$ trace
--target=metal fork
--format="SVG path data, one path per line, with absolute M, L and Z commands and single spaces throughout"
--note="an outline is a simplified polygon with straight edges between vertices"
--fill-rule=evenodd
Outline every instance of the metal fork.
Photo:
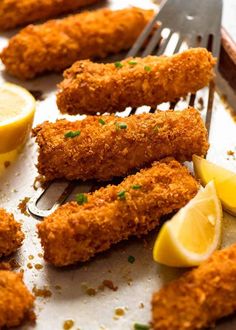
M 219 56 L 220 47 L 222 4 L 222 0 L 165 0 L 162 3 L 158 13 L 147 26 L 141 34 L 127 55 L 127 57 L 134 57 L 139 56 L 144 57 L 148 55 L 158 55 L 165 54 L 169 46 L 172 46 L 172 54 L 178 53 L 184 45 L 188 47 L 204 47 L 211 51 L 215 57 Z M 65 189 L 59 198 L 50 209 L 43 210 L 38 207 L 38 203 L 47 190 L 50 185 L 45 188 L 39 188 L 36 194 L 30 200 L 28 204 L 28 209 L 31 214 L 40 218 L 45 217 L 52 213 L 55 209 L 65 201 L 79 183 L 76 182 L 70 182 Z M 206 116 L 205 123 L 209 133 L 210 127 L 214 95 L 214 84 L 212 81 L 208 89 L 208 95 Z M 188 105 L 193 106 L 195 101 L 195 95 L 190 95 Z M 83 191 L 86 192 L 93 190 L 91 184 L 84 187 L 83 183 Z M 135 113 L 138 109 L 131 109 L 127 115 Z M 153 32 L 157 21 L 161 25 Z M 169 104 L 173 109 L 178 102 Z M 156 109 L 150 109 L 153 113 Z

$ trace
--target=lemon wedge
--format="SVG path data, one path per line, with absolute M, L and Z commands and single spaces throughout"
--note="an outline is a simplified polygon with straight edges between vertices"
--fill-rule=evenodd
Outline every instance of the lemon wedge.
M 198 156 L 194 155 L 193 160 L 195 175 L 199 178 L 201 182 L 204 186 L 212 180 L 214 180 L 217 192 L 218 195 L 222 203 L 222 205 L 225 210 L 233 215 L 236 215 L 236 173 L 233 172 L 219 166 L 210 162 L 209 161 Z
M 204 189 L 200 190 L 194 198 L 168 221 L 163 225 L 156 240 L 153 250 L 153 257 L 155 261 L 169 266 L 182 267 L 187 267 L 196 266 L 200 264 L 205 260 L 219 247 L 221 239 L 222 215 L 222 211 L 221 204 L 216 192 L 215 186 L 212 180 Z
M 15 149 L 24 144 L 28 136 L 32 126 L 35 110 L 35 105 L 36 103 L 34 98 L 28 91 L 21 87 L 10 83 L 6 83 L 0 86 L 0 154 L 7 153 Z

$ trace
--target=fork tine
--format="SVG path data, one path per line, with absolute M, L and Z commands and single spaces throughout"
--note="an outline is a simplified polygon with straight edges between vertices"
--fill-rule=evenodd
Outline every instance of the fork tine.
M 206 35 L 201 36 L 201 39 L 199 43 L 199 47 L 202 47 L 207 48 L 209 39 L 209 35 L 206 34 Z
M 195 33 L 191 33 L 190 35 L 189 33 L 186 39 L 186 43 L 187 42 L 189 48 L 191 48 L 196 47 L 197 43 L 197 35 Z
M 177 43 L 173 52 L 173 54 L 174 54 L 178 53 L 183 42 L 183 40 L 179 34 L 179 39 Z
M 195 100 L 196 96 L 196 94 L 192 94 L 190 95 L 189 106 L 193 107 L 194 105 Z
M 173 31 L 170 30 L 170 32 L 167 38 L 164 39 L 159 48 L 157 52 L 156 53 L 157 56 L 159 56 L 164 53 L 165 50 L 173 34 Z
M 220 48 L 221 44 L 221 40 L 220 38 L 216 38 L 214 35 L 213 38 L 212 51 L 211 49 L 213 56 L 218 57 L 219 55 Z
M 161 38 L 161 34 L 163 30 L 162 28 L 158 28 L 153 35 L 145 49 L 142 54 L 142 57 L 144 57 L 151 54 L 157 45 L 158 43 Z

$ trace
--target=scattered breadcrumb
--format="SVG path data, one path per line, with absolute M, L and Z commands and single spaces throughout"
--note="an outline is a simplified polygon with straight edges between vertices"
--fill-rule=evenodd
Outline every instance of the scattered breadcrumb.
M 28 216 L 29 218 L 30 215 L 27 210 L 27 204 L 30 199 L 30 197 L 26 197 L 20 201 L 17 207 L 20 211 L 20 212 L 26 216 Z
M 47 288 L 47 286 L 42 287 L 44 288 L 37 288 L 35 285 L 32 290 L 33 294 L 34 292 L 35 297 L 48 298 L 52 296 L 52 292 Z

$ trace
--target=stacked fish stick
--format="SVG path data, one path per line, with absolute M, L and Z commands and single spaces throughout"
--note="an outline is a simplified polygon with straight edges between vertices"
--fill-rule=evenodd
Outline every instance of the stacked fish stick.
M 119 242 L 133 236 L 140 237 L 161 226 L 163 216 L 177 211 L 188 203 L 198 192 L 199 184 L 182 163 L 191 160 L 193 155 L 205 156 L 209 147 L 206 129 L 198 111 L 194 107 L 177 111 L 169 110 L 130 116 L 125 118 L 117 117 L 115 113 L 129 107 L 135 108 L 145 105 L 156 108 L 159 103 L 175 101 L 189 93 L 194 93 L 208 84 L 212 80 L 215 61 L 210 52 L 202 48 L 190 49 L 170 57 L 149 56 L 145 58 L 128 58 L 119 62 L 105 64 L 94 61 L 129 49 L 154 14 L 153 10 L 144 10 L 137 7 L 119 10 L 102 9 L 79 13 L 63 18 L 48 21 L 38 25 L 29 25 L 11 38 L 8 45 L 0 55 L 7 71 L 19 79 L 30 79 L 49 72 L 63 72 L 64 80 L 58 85 L 57 104 L 60 112 L 72 115 L 85 114 L 87 118 L 77 121 L 59 120 L 54 123 L 45 122 L 34 128 L 33 134 L 39 147 L 37 170 L 45 182 L 56 179 L 109 181 L 116 177 L 123 178 L 120 184 L 110 184 L 91 193 L 77 195 L 76 201 L 69 202 L 60 207 L 38 225 L 38 233 L 44 252 L 45 261 L 59 267 L 66 266 L 89 260 Z M 153 319 L 152 324 L 154 329 L 199 329 L 211 325 L 219 318 L 235 311 L 236 286 L 235 275 L 236 247 L 232 246 L 213 255 L 211 259 L 175 282 L 169 284 L 153 296 L 152 303 Z M 0 5 L 0 29 L 4 30 L 61 14 L 100 1 L 94 0 L 61 1 L 61 6 L 57 6 L 55 0 L 27 1 L 13 1 L 3 0 Z M 4 297 L 0 303 L 0 327 L 18 325 L 33 306 L 34 299 L 24 286 L 21 278 L 10 272 L 2 271 L 0 283 Z M 2 210 L 0 214 L 5 230 L 3 236 L 0 223 L 0 256 L 9 254 L 20 246 L 24 237 L 19 225 L 11 215 Z M 4 299 L 12 294 L 9 289 L 13 280 L 21 309 L 10 321 L 2 316 L 6 311 Z M 221 298 L 226 295 L 231 296 L 226 305 L 222 303 Z

